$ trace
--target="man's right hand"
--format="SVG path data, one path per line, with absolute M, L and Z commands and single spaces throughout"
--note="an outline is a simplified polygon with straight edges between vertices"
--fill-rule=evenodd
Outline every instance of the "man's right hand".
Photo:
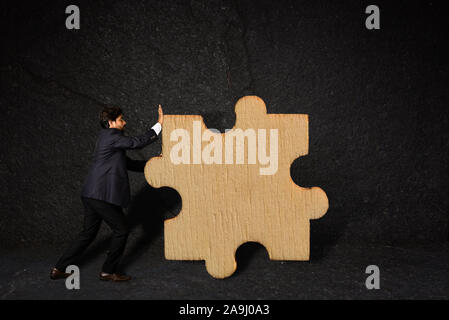
M 162 127 L 163 121 L 163 113 L 161 105 L 159 103 L 158 111 L 159 117 L 158 121 Z

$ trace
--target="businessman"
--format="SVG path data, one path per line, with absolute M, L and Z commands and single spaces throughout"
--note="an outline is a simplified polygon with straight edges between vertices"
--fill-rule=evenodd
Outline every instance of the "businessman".
M 150 129 L 140 136 L 128 137 L 123 134 L 126 123 L 121 109 L 117 107 L 105 107 L 100 114 L 100 124 L 102 128 L 96 143 L 93 160 L 84 185 L 81 196 L 84 208 L 84 225 L 82 231 L 57 262 L 50 275 L 50 279 L 63 279 L 71 275 L 64 272 L 68 265 L 75 264 L 88 246 L 95 239 L 103 219 L 112 231 L 112 237 L 107 257 L 99 276 L 100 280 L 113 281 L 127 281 L 132 278 L 120 273 L 117 269 L 122 255 L 124 251 L 129 231 L 122 209 L 128 206 L 130 198 L 130 190 L 127 170 L 143 172 L 146 161 L 132 160 L 126 156 L 126 149 L 139 149 L 155 141 L 162 129 L 163 112 L 160 104 L 158 110 L 159 116 L 158 122 Z

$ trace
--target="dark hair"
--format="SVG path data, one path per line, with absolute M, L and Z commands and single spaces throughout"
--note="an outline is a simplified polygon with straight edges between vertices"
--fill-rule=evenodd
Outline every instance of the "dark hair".
M 101 111 L 99 116 L 100 120 L 100 123 L 101 127 L 106 129 L 109 128 L 109 120 L 114 121 L 122 114 L 122 110 L 118 107 L 114 106 L 105 106 L 102 111 Z

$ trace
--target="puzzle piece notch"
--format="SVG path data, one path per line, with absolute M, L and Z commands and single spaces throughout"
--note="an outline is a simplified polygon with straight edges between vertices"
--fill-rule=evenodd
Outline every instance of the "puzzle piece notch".
M 205 260 L 207 270 L 214 278 L 224 278 L 230 276 L 236 269 L 235 252 L 241 244 L 251 241 L 258 242 L 266 248 L 271 260 L 309 260 L 309 219 L 315 219 L 324 215 L 328 207 L 328 202 L 325 192 L 319 188 L 302 188 L 294 183 L 290 175 L 290 164 L 299 156 L 308 154 L 308 115 L 290 114 L 267 114 L 264 102 L 259 97 L 244 97 L 238 101 L 235 108 L 236 116 L 236 124 L 233 129 L 260 128 L 268 130 L 274 128 L 279 130 L 279 169 L 274 175 L 260 175 L 255 164 L 182 164 L 174 165 L 170 159 L 170 150 L 176 142 L 170 140 L 170 135 L 173 130 L 180 128 L 193 130 L 192 121 L 201 121 L 201 134 L 207 129 L 200 115 L 167 115 L 164 120 L 163 141 L 163 155 L 149 160 L 145 168 L 145 175 L 149 183 L 154 187 L 169 186 L 178 191 L 183 201 L 181 213 L 176 218 L 165 220 L 165 255 L 167 259 L 178 260 Z M 225 141 L 226 133 L 214 135 Z

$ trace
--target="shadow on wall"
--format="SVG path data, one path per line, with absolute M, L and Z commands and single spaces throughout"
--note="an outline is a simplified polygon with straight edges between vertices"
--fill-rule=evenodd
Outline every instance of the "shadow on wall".
M 164 220 L 172 218 L 178 215 L 181 210 L 182 204 L 182 199 L 175 189 L 164 187 L 156 189 L 148 185 L 141 189 L 136 196 L 132 199 L 127 216 L 131 235 L 139 227 L 142 231 L 134 242 L 128 246 L 124 257 L 122 263 L 127 266 L 131 265 L 139 259 L 149 248 L 160 235 L 163 232 Z M 160 256 L 164 257 L 163 247 Z

